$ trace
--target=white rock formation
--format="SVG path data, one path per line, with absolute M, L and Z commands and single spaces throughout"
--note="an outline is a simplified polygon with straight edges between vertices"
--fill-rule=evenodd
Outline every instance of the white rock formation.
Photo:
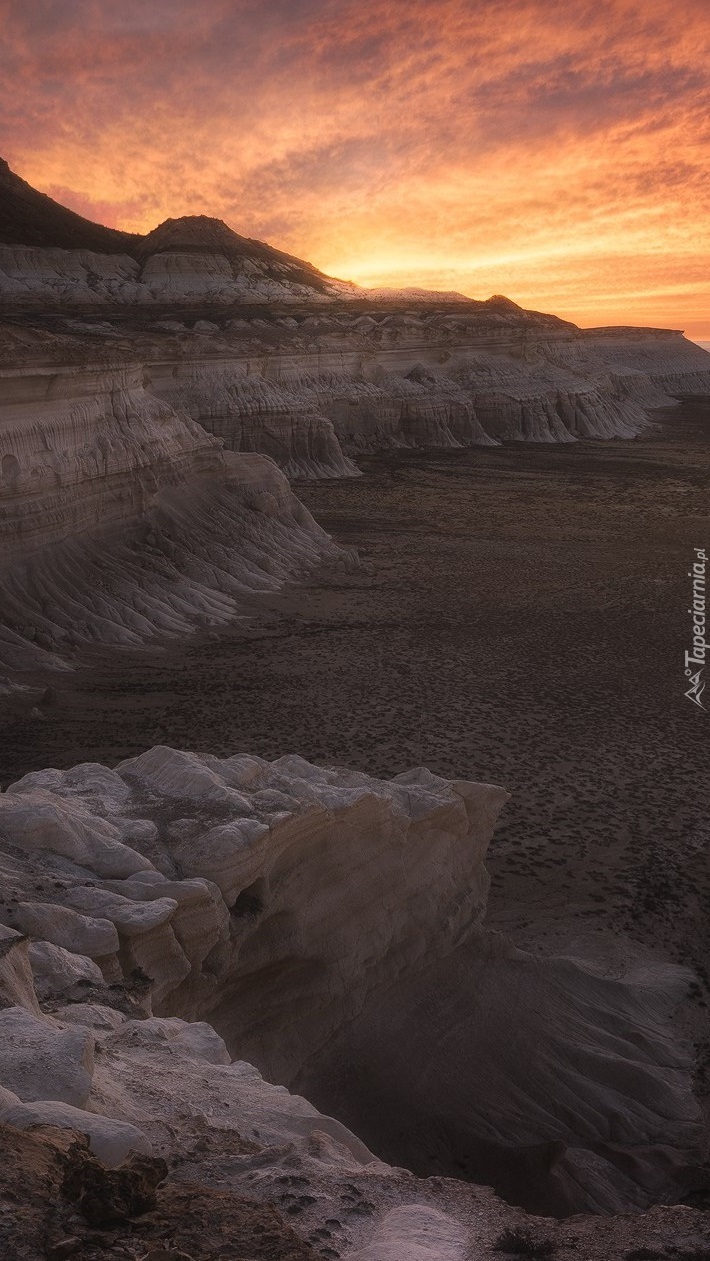
M 452 448 L 516 441 L 551 442 L 634 437 L 648 421 L 648 409 L 669 404 L 672 395 L 710 391 L 706 353 L 675 334 L 644 330 L 580 330 L 553 317 L 527 313 L 501 297 L 456 307 L 436 301 L 353 307 L 343 289 L 300 261 L 238 236 L 214 220 L 172 220 L 142 240 L 94 228 L 86 238 L 129 253 L 15 244 L 0 246 L 0 307 L 5 296 L 14 316 L 0 330 L 3 364 L 0 374 L 0 669 L 11 674 L 29 667 L 65 668 L 72 651 L 92 642 L 129 645 L 221 626 L 249 611 L 254 599 L 310 572 L 322 562 L 353 563 L 311 520 L 266 455 L 291 478 L 354 476 L 357 454 L 399 447 Z M 25 298 L 33 311 L 54 310 L 54 316 L 17 318 Z M 70 236 L 92 228 L 73 217 Z M 102 311 L 76 314 L 98 300 Z
M 357 476 L 359 470 L 343 453 L 330 420 L 320 412 L 315 391 L 291 390 L 278 386 L 258 373 L 248 371 L 249 363 L 236 361 L 188 361 L 183 365 L 171 366 L 169 377 L 162 365 L 156 365 L 151 374 L 151 386 L 177 408 L 184 409 L 208 431 L 223 439 L 226 448 L 237 451 L 258 451 L 274 459 L 289 478 Z
M 94 1063 L 94 1039 L 88 1030 L 77 1027 L 63 1030 L 19 1006 L 0 1010 L 0 1080 L 5 1088 L 11 1090 L 24 1102 L 51 1099 L 81 1108 L 86 1104 L 90 1094 Z
M 484 853 L 505 793 L 494 786 L 444 781 L 420 769 L 382 782 L 354 772 L 319 769 L 292 755 L 272 763 L 244 755 L 223 759 L 156 748 L 109 771 L 94 765 L 29 774 L 0 795 L 0 832 L 8 846 L 0 923 L 28 930 L 29 890 L 40 911 L 32 953 L 52 957 L 42 941 L 66 947 L 65 918 L 80 915 L 117 935 L 113 955 L 97 959 L 106 983 L 92 973 L 69 1007 L 53 1003 L 54 1021 L 22 1014 L 28 1046 L 41 1033 L 50 1047 L 68 1048 L 51 1094 L 25 1093 L 16 1049 L 0 1084 L 38 1105 L 67 1098 L 67 1082 L 81 1074 L 87 1034 L 106 1048 L 96 1057 L 88 1105 L 93 1111 L 137 1126 L 154 1145 L 200 1096 L 194 1065 L 207 1085 L 199 1107 L 225 1118 L 237 1110 L 241 1133 L 308 1142 L 324 1131 L 356 1161 L 372 1160 L 357 1133 L 378 1153 L 423 1173 L 461 1171 L 552 1212 L 637 1209 L 692 1185 L 701 1139 L 699 1112 L 691 1094 L 691 1060 L 668 1020 L 686 978 L 681 969 L 656 965 L 613 979 L 571 959 L 530 957 L 482 930 L 487 888 Z M 135 870 L 119 877 L 107 869 L 107 845 L 131 829 Z M 52 799 L 54 810 L 40 848 L 23 823 L 24 813 Z M 434 1246 L 437 1231 L 423 1220 L 411 1236 L 412 1247 Z M 99 840 L 96 863 L 81 837 L 93 827 Z M 253 1067 L 228 1064 L 229 1055 L 252 1062 L 278 1086 L 268 1086 Z M 131 1019 L 106 1019 L 118 996 Z M 368 1244 L 390 1246 L 386 1223 Z M 323 1111 L 286 1093 L 294 1085 Z M 455 1231 L 442 1255 L 457 1256 Z M 155 1015 L 143 1019 L 145 998 L 152 1000 Z
M 140 1127 L 119 1120 L 98 1115 L 92 1112 L 49 1099 L 36 1102 L 11 1105 L 0 1114 L 0 1122 L 21 1129 L 28 1129 L 38 1126 L 51 1126 L 86 1134 L 89 1140 L 91 1150 L 109 1167 L 118 1167 L 131 1152 L 152 1153 L 152 1146 Z
M 391 447 L 460 447 L 508 441 L 563 442 L 592 438 L 635 437 L 648 422 L 648 408 L 669 405 L 673 400 L 637 368 L 608 364 L 572 325 L 489 308 L 486 304 L 470 304 L 485 309 L 451 315 L 423 310 L 418 314 L 323 315 L 287 320 L 265 317 L 228 321 L 212 328 L 211 348 L 187 329 L 171 330 L 161 358 L 157 341 L 151 341 L 148 369 L 152 389 L 175 408 L 182 408 L 233 449 L 266 449 L 291 476 L 341 476 L 354 471 L 346 456 Z M 676 336 L 682 359 L 686 342 Z
M 113 366 L 99 371 L 76 367 L 0 373 L 0 466 L 0 583 L 3 617 L 0 629 L 0 661 L 7 669 L 33 660 L 53 665 L 71 644 L 98 642 L 136 645 L 156 637 L 182 636 L 198 627 L 216 627 L 249 610 L 250 602 L 307 573 L 325 559 L 340 563 L 348 559 L 312 520 L 270 458 L 252 454 L 236 457 L 183 412 L 178 413 L 145 388 L 143 369 Z
M 20 901 L 15 903 L 9 910 L 13 923 L 24 932 L 39 940 L 45 940 L 59 949 L 90 959 L 111 960 L 118 951 L 119 941 L 115 926 L 108 920 L 80 915 L 66 907 L 57 907 L 50 903 Z
M 706 399 L 710 394 L 710 362 L 708 352 L 676 331 L 652 329 L 620 328 L 585 329 L 581 335 L 594 355 L 609 365 L 615 371 L 632 370 L 647 377 L 658 389 L 675 398 L 698 396 Z
M 18 1005 L 39 1016 L 39 1006 L 37 1000 L 29 954 L 29 944 L 28 937 L 17 930 L 0 923 L 0 1007 L 4 1008 Z M 13 875 L 19 870 L 12 864 Z
M 373 1237 L 364 1248 L 353 1254 L 353 1261 L 402 1261 L 403 1256 L 409 1261 L 468 1261 L 470 1254 L 467 1234 L 460 1223 L 438 1210 L 424 1204 L 413 1204 L 390 1210 L 376 1230 Z
M 103 976 L 97 964 L 87 956 L 79 955 L 45 941 L 33 941 L 29 947 L 29 955 L 36 994 L 43 999 L 64 994 L 81 984 L 98 985 L 103 984 Z

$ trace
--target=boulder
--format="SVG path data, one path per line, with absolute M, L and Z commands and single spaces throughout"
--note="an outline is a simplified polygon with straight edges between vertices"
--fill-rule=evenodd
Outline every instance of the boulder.
M 0 1011 L 0 1083 L 14 1092 L 24 1102 L 49 1099 L 81 1107 L 87 1102 L 91 1090 L 94 1062 L 94 1039 L 88 1030 L 77 1027 L 65 1030 L 48 1018 L 39 1018 L 20 1006 Z

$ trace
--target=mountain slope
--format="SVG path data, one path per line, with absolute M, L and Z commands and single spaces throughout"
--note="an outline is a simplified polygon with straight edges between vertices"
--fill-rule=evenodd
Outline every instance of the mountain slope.
M 5 160 L 0 159 L 0 242 L 6 244 L 69 249 L 82 249 L 111 254 L 132 252 L 139 237 L 102 226 L 84 218 L 36 190 L 12 171 Z
M 0 245 L 38 247 L 44 249 L 83 250 L 101 254 L 126 255 L 144 265 L 149 258 L 158 255 L 222 255 L 235 268 L 254 263 L 262 276 L 281 282 L 303 285 L 320 292 L 329 292 L 333 282 L 310 263 L 303 261 L 260 241 L 240 236 L 221 220 L 205 216 L 187 216 L 167 220 L 145 235 L 127 233 L 108 228 L 84 218 L 38 191 L 12 171 L 6 161 L 0 158 Z

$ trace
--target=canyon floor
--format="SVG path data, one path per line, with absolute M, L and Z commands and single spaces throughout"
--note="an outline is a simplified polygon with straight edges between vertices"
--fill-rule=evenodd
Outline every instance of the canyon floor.
M 160 652 L 97 651 L 72 673 L 49 676 L 29 707 L 5 713 L 0 747 L 3 785 L 29 770 L 90 760 L 112 764 L 157 743 L 226 755 L 242 750 L 269 758 L 295 751 L 316 762 L 339 763 L 382 776 L 422 763 L 440 775 L 501 783 L 513 794 L 491 846 L 489 922 L 528 948 L 560 949 L 606 957 L 612 970 L 620 937 L 626 957 L 633 941 L 691 964 L 706 983 L 710 944 L 701 906 L 707 893 L 708 715 L 684 697 L 683 653 L 689 642 L 689 564 L 707 540 L 706 496 L 710 473 L 710 407 L 696 403 L 655 413 L 647 434 L 633 442 L 587 442 L 555 446 L 520 445 L 431 453 L 400 452 L 364 459 L 361 479 L 298 483 L 297 491 L 323 528 L 358 550 L 364 566 L 358 573 L 323 572 L 305 589 L 286 590 L 254 619 Z M 695 994 L 699 1019 L 705 1002 L 702 983 Z M 689 1031 L 702 1040 L 700 1018 Z

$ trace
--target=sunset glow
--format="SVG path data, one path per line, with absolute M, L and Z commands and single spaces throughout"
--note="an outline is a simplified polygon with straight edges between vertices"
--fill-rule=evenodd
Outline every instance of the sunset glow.
M 539 0 L 213 0 L 68 0 L 4 1 L 0 6 L 3 22 L 0 153 L 25 180 L 87 216 L 127 230 L 146 231 L 166 218 L 194 212 L 219 216 L 238 232 L 267 240 L 342 278 L 365 284 L 456 289 L 479 299 L 501 292 L 525 306 L 554 312 L 584 325 L 622 323 L 683 327 L 693 338 L 710 337 L 710 183 L 707 178 L 710 149 L 710 12 L 706 0 L 569 0 L 565 5 Z

